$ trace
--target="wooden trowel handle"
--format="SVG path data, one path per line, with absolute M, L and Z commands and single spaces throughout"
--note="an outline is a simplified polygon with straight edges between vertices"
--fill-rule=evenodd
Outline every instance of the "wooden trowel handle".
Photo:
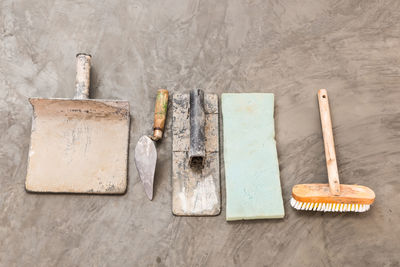
M 318 98 L 320 111 L 320 115 L 323 135 L 325 152 L 326 162 L 329 181 L 330 190 L 333 195 L 340 195 L 340 185 L 338 171 L 335 149 L 330 111 L 328 96 L 326 89 L 320 89 L 318 92 Z
M 161 139 L 163 135 L 166 117 L 168 104 L 168 91 L 164 89 L 159 89 L 157 92 L 156 102 L 155 107 L 154 124 L 153 129 L 154 130 L 152 140 L 156 141 Z
M 80 53 L 76 55 L 76 82 L 75 84 L 76 88 L 76 92 L 74 98 L 75 99 L 89 99 L 90 77 L 91 59 L 91 55 L 83 53 Z

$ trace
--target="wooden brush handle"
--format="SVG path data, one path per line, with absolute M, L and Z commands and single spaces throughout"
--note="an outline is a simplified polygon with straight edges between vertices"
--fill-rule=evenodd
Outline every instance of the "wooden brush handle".
M 329 183 L 330 190 L 333 195 L 340 195 L 340 185 L 338 171 L 335 149 L 334 142 L 332 127 L 328 96 L 326 89 L 320 89 L 318 92 L 318 98 L 320 111 L 320 115 L 323 135 L 326 161 Z
M 76 92 L 74 98 L 75 99 L 89 99 L 90 77 L 91 59 L 91 55 L 83 53 L 80 53 L 76 55 L 76 80 L 75 84 L 76 88 Z
M 156 102 L 155 107 L 154 124 L 153 129 L 154 130 L 152 140 L 156 141 L 161 139 L 163 135 L 166 117 L 168 104 L 168 91 L 164 89 L 159 89 L 157 92 Z

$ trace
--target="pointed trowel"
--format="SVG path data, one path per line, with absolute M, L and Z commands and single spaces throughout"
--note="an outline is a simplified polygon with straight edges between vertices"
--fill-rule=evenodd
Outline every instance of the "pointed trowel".
M 158 89 L 157 94 L 155 108 L 153 135 L 151 136 L 142 136 L 139 140 L 136 146 L 135 151 L 135 163 L 141 180 L 144 186 L 145 192 L 149 199 L 152 200 L 153 196 L 153 189 L 154 175 L 156 166 L 157 158 L 157 153 L 155 145 L 155 142 L 161 139 L 163 135 L 168 103 L 168 91 L 164 89 Z

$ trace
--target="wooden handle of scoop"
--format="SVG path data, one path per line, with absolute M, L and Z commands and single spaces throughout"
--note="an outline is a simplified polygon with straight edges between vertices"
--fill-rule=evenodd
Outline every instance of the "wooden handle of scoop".
M 75 99 L 89 99 L 90 77 L 91 59 L 91 55 L 83 53 L 80 53 L 76 55 L 76 83 L 75 81 L 76 92 L 74 98 Z
M 164 89 L 159 89 L 157 92 L 156 102 L 155 107 L 154 124 L 153 129 L 154 130 L 152 140 L 156 141 L 161 139 L 163 135 L 166 117 L 168 104 L 168 91 Z
M 323 135 L 326 161 L 329 183 L 330 190 L 333 195 L 340 195 L 340 185 L 338 171 L 335 149 L 334 142 L 332 127 L 328 96 L 326 89 L 320 89 L 318 92 L 318 98 L 320 111 L 320 115 Z

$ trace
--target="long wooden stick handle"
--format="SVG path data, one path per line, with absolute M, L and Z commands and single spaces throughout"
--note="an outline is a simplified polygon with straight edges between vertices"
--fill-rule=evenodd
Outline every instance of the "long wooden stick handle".
M 325 152 L 326 162 L 329 181 L 330 190 L 333 195 L 340 195 L 340 185 L 338 171 L 335 149 L 334 142 L 332 127 L 328 96 L 326 89 L 320 89 L 318 92 L 318 98 L 320 111 L 320 115 L 323 135 Z
M 163 135 L 166 117 L 168 104 L 168 91 L 164 89 L 159 89 L 157 92 L 156 102 L 155 107 L 154 124 L 153 131 L 154 129 L 152 140 L 157 141 L 161 139 Z
M 89 99 L 90 77 L 91 59 L 91 55 L 83 53 L 80 53 L 76 55 L 76 80 L 75 84 L 76 90 L 75 94 L 74 99 Z

